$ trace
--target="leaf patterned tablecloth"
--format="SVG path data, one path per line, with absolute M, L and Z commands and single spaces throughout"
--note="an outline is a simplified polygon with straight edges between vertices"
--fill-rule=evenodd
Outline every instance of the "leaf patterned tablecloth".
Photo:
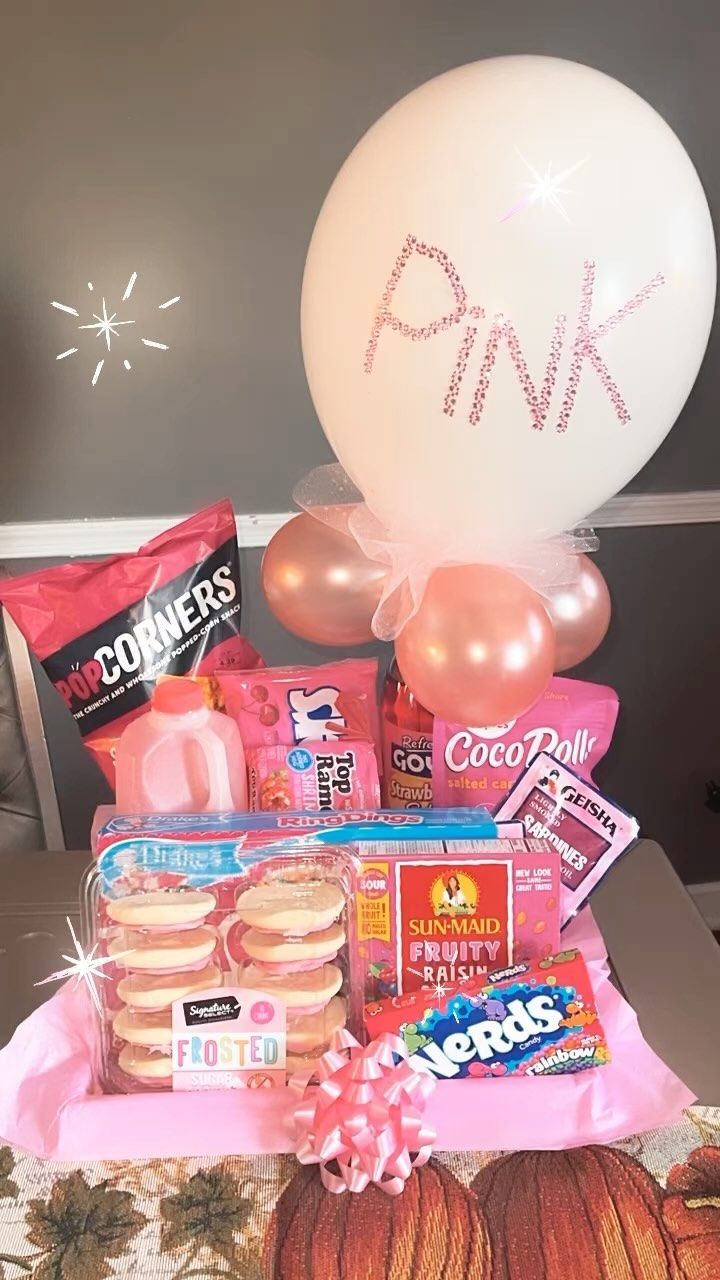
M 0 1146 L 0 1280 L 109 1280 L 112 1276 L 142 1280 L 388 1280 L 720 1280 L 720 1109 L 690 1108 L 679 1125 L 609 1146 L 565 1152 L 492 1154 L 444 1153 L 413 1174 L 402 1196 L 394 1200 L 372 1187 L 359 1196 L 333 1196 L 324 1191 L 314 1168 L 301 1168 L 292 1157 L 241 1157 L 207 1161 L 197 1159 L 85 1164 L 81 1167 L 42 1162 L 6 1146 Z

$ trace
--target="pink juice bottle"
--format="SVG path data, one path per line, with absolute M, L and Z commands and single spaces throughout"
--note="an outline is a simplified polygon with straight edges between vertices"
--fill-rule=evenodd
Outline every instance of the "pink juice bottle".
M 433 716 L 418 701 L 403 680 L 395 659 L 386 676 L 382 704 L 382 725 L 384 768 L 383 785 L 383 803 L 386 807 L 404 809 L 427 808 L 432 807 L 432 764 Z
M 155 687 L 150 710 L 129 724 L 119 739 L 116 756 L 116 804 L 119 813 L 172 813 L 247 810 L 247 780 L 244 750 L 238 727 L 230 717 L 206 707 L 200 685 L 188 678 L 172 678 L 160 682 Z

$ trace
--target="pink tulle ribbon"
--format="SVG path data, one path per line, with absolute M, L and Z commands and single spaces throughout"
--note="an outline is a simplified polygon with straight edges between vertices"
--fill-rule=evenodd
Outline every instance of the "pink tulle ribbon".
M 402 1039 L 388 1033 L 364 1047 L 345 1029 L 334 1034 L 330 1049 L 322 1056 L 313 1072 L 297 1072 L 287 1083 L 301 1097 L 293 1110 L 297 1159 L 303 1164 L 319 1164 L 322 1183 L 331 1193 L 362 1192 L 371 1182 L 392 1196 L 400 1194 L 413 1168 L 424 1165 L 431 1155 L 436 1132 L 423 1123 L 421 1114 L 435 1083 L 434 1077 L 415 1071 L 407 1061 L 408 1051 Z
M 597 550 L 598 541 L 592 528 L 581 528 L 549 538 L 520 541 L 510 545 L 506 537 L 499 540 L 488 530 L 480 547 L 460 528 L 449 530 L 441 541 L 434 537 L 422 545 L 404 538 L 401 530 L 390 528 L 377 517 L 340 464 L 328 464 L 314 469 L 299 482 L 293 493 L 295 503 L 313 517 L 353 538 L 367 557 L 387 566 L 388 570 L 380 600 L 372 620 L 372 631 L 381 640 L 394 640 L 419 608 L 431 573 L 443 565 L 489 563 L 503 566 L 523 579 L 539 595 L 548 595 L 559 588 L 572 585 L 578 578 L 578 554 Z

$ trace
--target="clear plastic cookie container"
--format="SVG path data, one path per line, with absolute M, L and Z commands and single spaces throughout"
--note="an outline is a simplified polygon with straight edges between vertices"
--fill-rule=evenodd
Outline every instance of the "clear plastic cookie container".
M 358 863 L 352 848 L 281 842 L 247 852 L 230 841 L 200 848 L 179 841 L 130 836 L 102 852 L 87 879 L 84 904 L 88 941 L 110 960 L 101 989 L 102 1005 L 97 1072 L 99 1087 L 108 1092 L 284 1086 L 289 1072 L 312 1069 L 337 1030 L 346 1026 L 357 1035 L 361 1027 L 361 981 L 353 981 L 353 956 L 356 950 L 354 891 Z

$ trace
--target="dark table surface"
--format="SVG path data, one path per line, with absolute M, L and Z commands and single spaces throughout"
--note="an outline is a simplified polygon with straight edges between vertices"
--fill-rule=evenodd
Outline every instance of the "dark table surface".
M 658 1053 L 706 1105 L 720 1105 L 720 949 L 659 845 L 644 839 L 614 867 L 593 897 L 593 910 L 604 935 L 617 981 L 637 1013 L 645 1036 Z M 35 988 L 34 983 L 64 965 L 60 953 L 68 951 L 69 935 L 66 916 L 79 926 L 79 884 L 90 857 L 86 852 L 0 854 L 3 891 L 0 897 L 0 1043 L 7 1041 L 15 1025 L 54 990 L 50 987 Z
M 643 839 L 612 870 L 592 898 L 593 910 L 606 942 L 615 973 L 626 996 L 636 1010 L 644 1036 L 662 1058 L 697 1095 L 702 1104 L 720 1106 L 720 948 L 659 844 Z

